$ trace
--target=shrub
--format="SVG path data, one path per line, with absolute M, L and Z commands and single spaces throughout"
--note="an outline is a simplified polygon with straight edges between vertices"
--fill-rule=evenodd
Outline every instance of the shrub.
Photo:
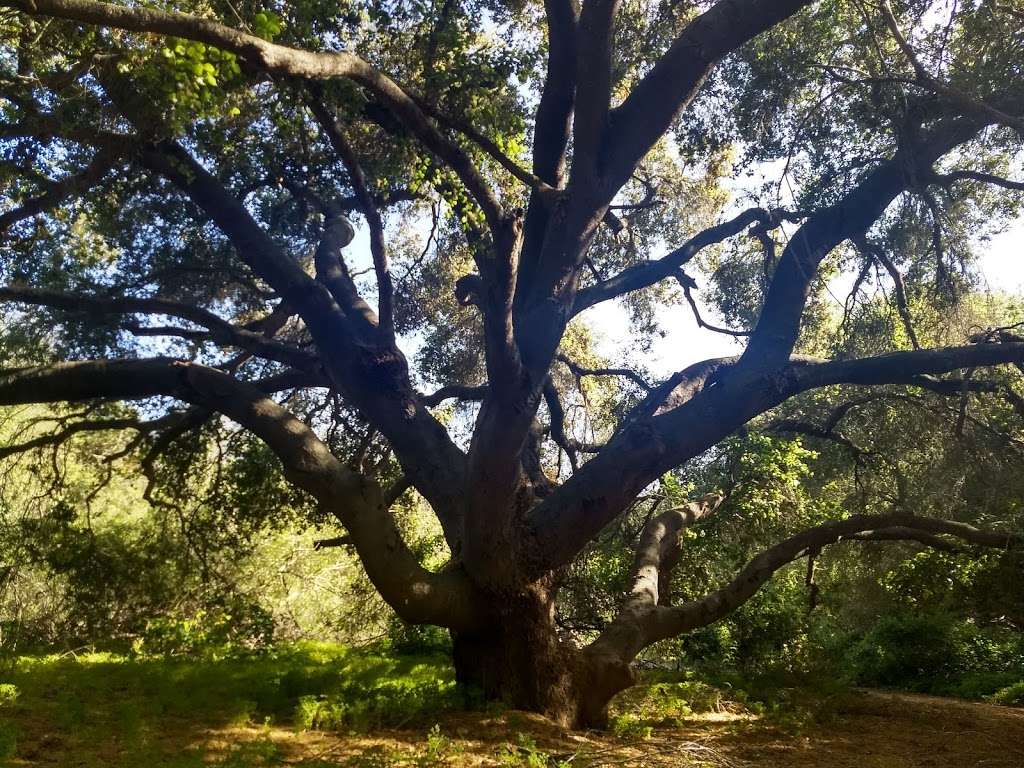
M 269 614 L 257 605 L 238 606 L 235 614 L 226 610 L 199 611 L 189 618 L 157 618 L 147 621 L 143 634 L 133 645 L 133 650 L 136 654 L 145 655 L 221 658 L 240 652 L 248 652 L 267 648 L 273 637 L 273 621 Z
M 1024 679 L 1018 682 L 1001 689 L 991 696 L 990 700 L 996 703 L 1009 706 L 1024 706 Z
M 918 615 L 895 615 L 882 618 L 853 649 L 853 661 L 857 682 L 862 684 L 919 689 L 930 680 L 947 678 L 959 670 L 960 661 L 950 622 L 934 615 L 922 614 Z
M 16 685 L 8 683 L 0 684 L 0 706 L 14 703 L 17 699 L 20 693 L 18 688 Z
M 968 698 L 983 698 L 1020 679 L 1024 670 L 1023 648 L 1021 634 L 997 628 L 981 628 L 969 621 L 956 621 L 944 615 L 924 614 L 898 614 L 884 617 L 853 647 L 850 662 L 856 683 L 900 688 Z

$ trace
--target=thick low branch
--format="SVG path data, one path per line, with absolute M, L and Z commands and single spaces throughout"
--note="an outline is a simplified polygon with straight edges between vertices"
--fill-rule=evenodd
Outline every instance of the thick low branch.
M 400 616 L 413 623 L 430 623 L 462 630 L 474 628 L 481 617 L 472 588 L 465 577 L 452 569 L 436 574 L 425 570 L 405 544 L 393 516 L 389 515 L 383 491 L 375 484 L 344 466 L 308 427 L 254 385 L 237 380 L 215 369 L 165 358 L 125 361 L 91 361 L 0 371 L 0 404 L 70 401 L 98 398 L 134 399 L 159 395 L 173 397 L 223 414 L 262 439 L 281 460 L 285 476 L 298 487 L 312 495 L 345 526 L 372 582 Z
M 641 533 L 631 574 L 631 588 L 625 602 L 624 610 L 633 611 L 641 608 L 668 604 L 668 587 L 672 571 L 677 563 L 682 550 L 682 536 L 687 528 L 713 514 L 724 500 L 724 496 L 716 493 L 659 514 L 646 523 Z
M 523 553 L 525 571 L 544 571 L 568 563 L 594 535 L 626 508 L 641 490 L 665 472 L 698 455 L 752 419 L 803 391 L 838 384 L 878 385 L 891 384 L 945 388 L 943 383 L 929 377 L 961 369 L 1024 362 L 1024 343 L 1014 342 L 898 352 L 855 360 L 823 362 L 808 358 L 797 358 L 782 370 L 747 378 L 732 360 L 713 360 L 692 366 L 654 391 L 629 417 L 603 450 L 538 505 L 531 514 L 534 537 L 529 551 Z
M 727 616 L 752 597 L 782 567 L 805 555 L 820 552 L 823 547 L 848 539 L 895 540 L 905 539 L 930 544 L 937 536 L 949 536 L 975 546 L 1004 549 L 1024 546 L 1024 537 L 1015 534 L 986 532 L 964 523 L 904 514 L 856 515 L 843 520 L 829 522 L 806 530 L 772 547 L 753 558 L 730 583 L 702 598 L 673 607 L 660 606 L 650 600 L 635 604 L 629 601 L 616 619 L 587 650 L 588 654 L 607 663 L 611 660 L 627 666 L 643 648 L 655 642 L 706 626 Z M 939 548 L 948 549 L 949 542 L 940 538 Z

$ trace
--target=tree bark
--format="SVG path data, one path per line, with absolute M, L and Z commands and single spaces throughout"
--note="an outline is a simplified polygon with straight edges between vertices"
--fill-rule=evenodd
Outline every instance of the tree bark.
M 559 640 L 554 619 L 554 591 L 548 583 L 538 582 L 513 593 L 492 594 L 488 602 L 498 609 L 486 629 L 472 633 L 453 632 L 453 658 L 458 682 L 489 700 L 495 700 L 517 709 L 539 712 L 568 727 L 579 726 L 577 699 L 579 690 L 576 672 L 578 653 L 572 646 Z
M 492 630 L 477 634 L 453 633 L 453 658 L 457 681 L 470 691 L 479 693 L 485 700 L 498 701 L 511 708 L 540 713 L 567 729 L 600 728 L 607 725 L 608 705 L 615 695 L 636 683 L 636 674 L 632 667 L 617 658 L 586 652 L 559 638 L 551 616 L 550 597 L 542 598 L 532 589 L 525 592 L 495 623 Z

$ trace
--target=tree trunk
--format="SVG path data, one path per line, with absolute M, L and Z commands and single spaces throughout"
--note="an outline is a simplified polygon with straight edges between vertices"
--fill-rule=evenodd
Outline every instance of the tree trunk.
M 492 604 L 498 607 L 492 631 L 481 634 L 453 634 L 453 658 L 458 682 L 481 693 L 485 699 L 500 701 L 513 708 L 542 713 L 566 728 L 602 727 L 607 722 L 607 704 L 615 694 L 633 684 L 634 678 L 627 664 L 607 663 L 582 652 L 571 644 L 560 640 L 554 620 L 552 592 L 546 587 L 534 585 L 515 595 L 496 595 Z

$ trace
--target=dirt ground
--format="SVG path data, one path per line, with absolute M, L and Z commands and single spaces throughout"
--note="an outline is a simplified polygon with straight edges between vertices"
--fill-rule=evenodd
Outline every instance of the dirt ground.
M 433 739 L 421 728 L 380 731 L 367 735 L 303 732 L 272 726 L 239 726 L 198 732 L 186 722 L 168 722 L 156 739 L 159 749 L 135 755 L 111 743 L 93 751 L 43 733 L 28 733 L 12 766 L 162 768 L 211 765 L 239 768 L 262 766 L 296 766 L 300 768 L 413 766 L 427 768 L 438 766 L 564 766 L 721 766 L 771 768 L 967 768 L 1024 768 L 1024 710 L 928 696 L 859 690 L 833 703 L 825 715 L 801 724 L 785 725 L 727 711 L 696 716 L 677 726 L 656 727 L 647 738 L 568 732 L 535 715 L 510 711 L 497 715 L 466 713 L 439 716 Z

